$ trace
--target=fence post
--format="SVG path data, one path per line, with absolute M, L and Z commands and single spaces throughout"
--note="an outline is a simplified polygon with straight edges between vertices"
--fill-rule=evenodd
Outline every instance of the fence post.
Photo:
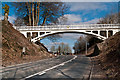
M 23 47 L 21 55 L 21 59 L 23 56 L 24 54 L 25 56 L 25 47 Z

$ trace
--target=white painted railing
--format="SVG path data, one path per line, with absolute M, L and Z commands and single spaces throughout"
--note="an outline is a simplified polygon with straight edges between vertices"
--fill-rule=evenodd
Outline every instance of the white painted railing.
M 97 28 L 95 29 L 104 28 L 120 28 L 120 24 L 84 24 L 80 25 L 58 25 L 44 26 L 14 26 L 15 29 L 20 30 L 51 30 L 58 29 L 56 30 L 65 29 L 92 29 Z

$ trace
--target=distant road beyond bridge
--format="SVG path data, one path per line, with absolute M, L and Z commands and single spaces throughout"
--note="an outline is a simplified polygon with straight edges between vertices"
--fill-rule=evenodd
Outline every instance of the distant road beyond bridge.
M 67 33 L 65 32 L 70 33 L 80 33 L 90 35 L 92 35 L 99 39 L 104 40 L 113 35 L 117 32 L 120 31 L 120 24 L 84 24 L 80 25 L 58 25 L 42 26 L 14 26 L 14 28 L 21 32 L 23 34 L 24 34 L 25 37 L 31 38 L 31 41 L 34 42 L 38 41 L 47 36 L 52 35 L 59 33 Z

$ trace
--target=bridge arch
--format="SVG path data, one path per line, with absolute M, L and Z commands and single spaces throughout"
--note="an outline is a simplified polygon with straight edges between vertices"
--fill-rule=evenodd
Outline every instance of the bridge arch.
M 49 36 L 61 33 L 79 33 L 87 35 L 91 35 L 101 40 L 107 39 L 106 38 L 106 37 L 99 35 L 101 34 L 96 34 L 92 32 L 87 32 L 76 30 L 77 31 L 70 30 L 68 31 L 52 31 L 48 33 L 43 34 L 35 38 L 31 39 L 32 42 L 35 42 L 40 40 L 48 36 Z

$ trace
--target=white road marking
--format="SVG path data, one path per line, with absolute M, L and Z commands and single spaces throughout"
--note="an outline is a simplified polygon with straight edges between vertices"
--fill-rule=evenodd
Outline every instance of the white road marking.
M 42 72 L 38 75 L 42 75 L 46 73 L 47 72 Z
M 74 57 L 74 58 L 71 59 L 67 61 L 57 65 L 50 68 L 46 69 L 42 71 L 29 76 L 24 78 L 25 79 L 21 79 L 24 80 L 28 78 L 32 77 L 36 75 L 42 75 L 46 73 L 48 71 L 60 66 L 62 66 L 67 63 L 72 61 L 73 60 L 77 58 L 76 54 Z
M 91 68 L 90 80 L 92 80 L 93 71 L 94 65 L 92 62 L 92 68 L 91 66 L 92 70 Z M 91 63 L 92 61 L 90 57 Z
M 61 64 L 61 66 L 65 65 L 63 64 L 65 63 Z

